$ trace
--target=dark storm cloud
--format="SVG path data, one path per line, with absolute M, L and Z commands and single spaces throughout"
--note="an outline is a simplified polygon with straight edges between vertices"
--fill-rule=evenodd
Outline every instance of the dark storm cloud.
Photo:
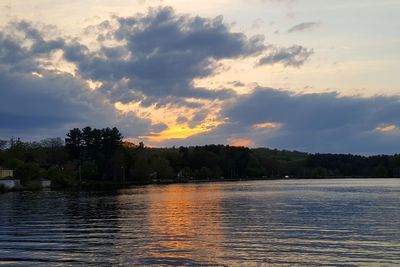
M 48 59 L 54 51 L 66 48 L 65 47 L 65 42 L 62 38 L 58 38 L 51 40 L 44 40 L 42 32 L 34 27 L 29 23 L 25 21 L 13 21 L 0 30 L 0 66 L 4 69 L 14 72 L 27 73 L 40 71 L 41 67 L 39 63 L 39 59 Z
M 120 17 L 114 16 L 111 20 L 102 22 L 98 25 L 86 28 L 85 33 L 95 33 L 100 45 L 99 49 L 93 50 L 79 42 L 79 39 L 68 40 L 61 37 L 45 38 L 43 30 L 39 30 L 26 21 L 17 21 L 10 24 L 8 32 L 0 34 L 0 59 L 15 71 L 28 72 L 40 72 L 41 68 L 38 63 L 38 58 L 49 58 L 54 51 L 62 51 L 64 59 L 77 65 L 78 78 L 101 81 L 103 85 L 98 89 L 109 101 L 123 103 L 140 102 L 142 106 L 154 105 L 158 107 L 170 105 L 178 105 L 197 108 L 203 104 L 188 102 L 187 98 L 222 100 L 235 97 L 235 91 L 229 88 L 213 90 L 193 86 L 193 81 L 197 78 L 207 77 L 216 73 L 223 67 L 218 61 L 222 59 L 244 58 L 259 55 L 267 50 L 269 54 L 261 59 L 259 65 L 281 63 L 287 66 L 300 66 L 313 52 L 297 45 L 286 49 L 265 45 L 263 36 L 247 37 L 244 33 L 233 32 L 220 16 L 212 19 L 186 15 L 176 14 L 172 8 L 150 9 L 148 13 L 129 17 Z M 103 45 L 103 42 L 114 43 L 112 47 Z
M 307 31 L 311 30 L 319 26 L 321 24 L 317 22 L 305 22 L 303 23 L 302 23 L 295 25 L 288 30 L 288 33 L 300 32 Z
M 19 40 L 14 39 L 9 37 L 6 33 L 0 31 L 0 64 L 5 68 L 16 71 L 34 71 L 38 69 L 32 55 L 29 50 L 21 46 Z
M 43 69 L 39 63 L 40 59 L 48 58 L 53 51 L 66 48 L 65 41 L 61 39 L 51 40 L 45 40 L 42 33 L 26 22 L 11 23 L 0 32 L 0 136 L 7 137 L 11 135 L 17 135 L 22 137 L 37 134 L 41 136 L 63 135 L 71 127 L 82 127 L 86 125 L 101 127 L 113 125 L 119 126 L 128 131 L 141 134 L 146 133 L 151 124 L 148 120 L 140 119 L 133 114 L 122 114 L 115 110 L 112 104 L 103 95 L 89 89 L 85 81 L 69 74 L 50 71 Z
M 47 127 L 45 126 L 56 127 L 67 123 L 78 122 L 83 122 L 85 114 L 89 111 L 89 107 L 84 105 L 80 105 L 78 101 L 73 101 L 68 94 L 83 85 L 75 83 L 77 82 L 68 75 L 58 75 L 51 77 L 46 76 L 46 80 L 30 75 L 15 74 L 3 72 L 0 75 L 0 124 L 2 128 L 5 127 L 13 129 L 20 129 L 22 128 L 29 129 L 33 127 Z
M 381 96 L 368 98 L 350 97 L 341 97 L 335 93 L 303 94 L 298 94 L 267 88 L 259 88 L 254 92 L 238 99 L 234 104 L 227 106 L 223 112 L 223 116 L 229 118 L 229 123 L 222 127 L 218 131 L 242 134 L 253 139 L 258 144 L 276 147 L 296 149 L 313 152 L 323 151 L 330 152 L 386 153 L 394 153 L 400 149 L 400 145 L 395 140 L 400 137 L 398 132 L 381 132 L 376 129 L 383 125 L 400 125 L 400 97 L 385 97 Z M 253 125 L 265 122 L 281 123 L 282 128 L 273 130 L 269 129 L 264 129 L 255 130 Z
M 65 56 L 68 60 L 75 62 L 82 76 L 90 79 L 104 81 L 104 85 L 101 90 L 113 96 L 115 101 L 126 103 L 134 100 L 137 92 L 157 102 L 161 98 L 172 96 L 181 98 L 222 99 L 229 98 L 235 95 L 234 91 L 229 89 L 215 91 L 204 88 L 196 88 L 191 84 L 195 78 L 206 77 L 213 74 L 219 67 L 218 60 L 229 58 L 236 58 L 252 56 L 259 54 L 265 49 L 263 37 L 259 36 L 248 38 L 242 33 L 235 33 L 224 23 L 222 17 L 211 19 L 176 14 L 172 8 L 150 9 L 148 14 L 131 17 L 113 17 L 117 22 L 118 26 L 113 29 L 108 26 L 105 34 L 99 35 L 102 40 L 109 39 L 124 43 L 123 45 L 111 49 L 104 47 L 94 53 L 90 53 L 82 47 L 76 46 L 71 52 L 71 47 L 67 48 Z M 128 82 L 124 87 L 111 86 L 107 82 L 115 83 L 124 79 Z M 126 91 L 136 92 L 131 95 Z M 103 23 L 102 25 L 110 25 L 110 23 Z
M 300 46 L 294 46 L 286 49 L 264 45 L 263 37 L 257 36 L 249 38 L 242 33 L 235 33 L 223 22 L 222 17 L 212 19 L 176 14 L 171 8 L 151 9 L 147 14 L 124 18 L 115 16 L 112 21 L 104 21 L 98 28 L 99 49 L 93 50 L 75 39 L 50 35 L 25 21 L 11 23 L 0 31 L 0 134 L 32 132 L 45 132 L 49 135 L 56 129 L 64 131 L 69 127 L 90 125 L 97 127 L 112 125 L 118 126 L 129 136 L 146 134 L 150 131 L 160 131 L 165 129 L 167 125 L 152 125 L 149 120 L 138 118 L 135 114 L 118 112 L 113 104 L 117 102 L 127 103 L 140 102 L 142 106 L 169 107 L 177 107 L 186 106 L 198 110 L 190 124 L 200 123 L 207 115 L 200 102 L 187 99 L 232 100 L 238 97 L 232 89 L 211 90 L 193 85 L 196 78 L 207 77 L 216 73 L 221 67 L 219 60 L 252 57 L 268 53 L 259 64 L 269 64 L 280 63 L 286 66 L 300 66 L 312 52 Z M 45 64 L 51 64 L 50 58 L 55 51 L 61 51 L 66 61 L 76 64 L 77 76 L 45 70 Z M 103 82 L 100 88 L 94 91 L 88 89 L 86 79 Z M 104 46 L 102 42 L 113 43 L 112 47 Z M 180 117 L 179 122 L 186 121 Z
M 264 65 L 270 65 L 281 64 L 286 67 L 299 67 L 303 65 L 309 58 L 314 52 L 313 49 L 308 49 L 298 45 L 296 45 L 286 48 L 279 48 L 272 46 L 267 50 L 271 51 L 265 56 L 260 59 L 258 63 L 259 66 Z
M 33 132 L 42 131 L 43 136 L 63 135 L 69 128 L 90 125 L 99 127 L 103 127 L 112 125 L 117 126 L 124 130 L 124 133 L 131 133 L 144 134 L 151 125 L 149 121 L 139 118 L 133 114 L 120 114 L 100 95 L 89 90 L 85 84 L 70 75 L 48 72 L 42 72 L 42 78 L 33 76 L 29 74 L 13 73 L 8 73 L 5 71 L 0 74 L 0 136 L 12 134 L 21 136 L 33 134 Z
M 13 40 L 9 38 L 2 32 L 0 32 L 0 61 L 2 64 L 6 64 L 17 63 L 23 60 L 27 54 L 27 51 L 20 46 L 16 40 Z
M 25 21 L 14 22 L 13 25 L 18 32 L 24 34 L 23 39 L 26 40 L 30 40 L 33 42 L 30 51 L 30 55 L 38 55 L 42 54 L 47 55 L 48 53 L 57 49 L 62 49 L 65 45 L 64 39 L 60 38 L 53 40 L 46 41 L 43 37 L 43 33 L 39 30 L 31 25 L 29 22 Z
M 225 144 L 232 138 L 248 139 L 255 142 L 258 146 L 312 152 L 375 154 L 391 154 L 398 153 L 400 146 L 398 141 L 400 137 L 400 119 L 398 115 L 400 111 L 400 97 L 385 97 L 381 96 L 368 98 L 350 97 L 341 97 L 335 93 L 305 94 L 298 94 L 267 88 L 259 88 L 252 93 L 237 98 L 235 102 L 225 106 L 221 115 L 229 121 L 209 132 L 197 135 L 185 140 L 169 140 L 164 143 L 168 145 L 182 145 L 186 144 L 199 145 L 206 143 Z M 276 128 L 257 128 L 253 125 L 268 122 L 281 126 Z
M 380 96 L 367 98 L 353 97 L 342 97 L 335 93 L 303 94 L 294 94 L 290 92 L 267 88 L 259 88 L 252 93 L 237 98 L 235 102 L 225 106 L 220 117 L 227 118 L 227 122 L 209 132 L 197 135 L 185 140 L 167 140 L 164 145 L 200 145 L 205 143 L 226 144 L 232 138 L 238 138 L 252 141 L 259 146 L 310 152 L 346 153 L 373 154 L 396 154 L 400 149 L 400 145 L 398 141 L 400 137 L 400 116 L 400 97 L 386 97 Z M 279 127 L 258 128 L 253 126 L 267 122 L 274 123 Z

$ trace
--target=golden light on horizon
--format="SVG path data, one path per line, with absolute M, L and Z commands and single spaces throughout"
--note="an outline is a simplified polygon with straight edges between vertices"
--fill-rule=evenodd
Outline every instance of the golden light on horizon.
M 215 128 L 221 124 L 220 122 L 206 122 L 201 124 L 194 127 L 191 127 L 187 125 L 176 125 L 169 128 L 157 134 L 146 136 L 142 136 L 139 138 L 144 138 L 152 142 L 160 142 L 171 139 L 183 139 L 199 134 L 208 132 Z
M 217 101 L 209 102 L 202 107 L 202 110 L 206 110 L 208 113 L 203 119 L 197 122 L 190 122 L 196 115 L 199 110 L 194 108 L 169 106 L 156 108 L 156 106 L 142 107 L 139 102 L 125 104 L 118 102 L 114 105 L 116 109 L 122 112 L 133 112 L 139 116 L 151 120 L 152 124 L 163 124 L 167 126 L 167 128 L 160 132 L 151 132 L 146 135 L 138 136 L 137 139 L 144 140 L 148 142 L 158 143 L 164 141 L 172 139 L 184 139 L 199 134 L 209 132 L 225 122 L 218 116 L 220 109 L 220 105 Z M 176 120 L 182 116 L 187 118 L 187 122 L 180 123 Z M 188 99 L 189 102 L 192 99 Z M 156 146 L 158 144 L 152 144 Z
M 163 123 L 169 126 L 173 126 L 177 124 L 176 120 L 179 116 L 183 115 L 186 117 L 190 118 L 194 116 L 194 114 L 197 110 L 185 107 L 175 107 L 173 106 L 157 107 L 154 105 L 147 107 L 140 106 L 140 102 L 124 103 L 118 102 L 113 105 L 119 111 L 127 113 L 128 112 L 133 112 L 142 118 L 146 118 L 151 120 L 153 124 Z
M 255 147 L 256 145 L 254 141 L 250 139 L 242 138 L 230 138 L 229 140 L 228 138 L 228 143 L 230 146 L 247 147 Z

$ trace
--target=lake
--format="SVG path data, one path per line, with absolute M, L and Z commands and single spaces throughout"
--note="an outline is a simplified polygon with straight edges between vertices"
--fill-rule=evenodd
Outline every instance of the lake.
M 93 265 L 156 266 L 318 266 L 389 266 L 400 265 L 400 179 L 328 179 L 324 180 L 288 180 L 231 182 L 217 183 L 158 185 L 131 188 L 109 192 L 87 192 L 71 193 L 46 191 L 38 192 L 13 192 L 0 195 L 0 265 L 81 266 Z

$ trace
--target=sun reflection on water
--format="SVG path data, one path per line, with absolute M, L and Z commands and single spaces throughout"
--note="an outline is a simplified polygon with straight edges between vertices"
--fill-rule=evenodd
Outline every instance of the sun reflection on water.
M 223 238 L 221 230 L 221 217 L 220 219 L 221 208 L 220 185 L 207 186 L 207 192 L 202 186 L 195 190 L 188 190 L 186 186 L 182 185 L 165 187 L 162 194 L 154 194 L 150 195 L 149 204 L 149 210 L 155 211 L 148 214 L 150 231 L 158 241 L 159 249 L 151 253 L 150 257 L 155 258 L 171 258 L 176 260 L 177 255 L 183 259 L 191 259 L 196 262 L 210 261 L 221 253 Z

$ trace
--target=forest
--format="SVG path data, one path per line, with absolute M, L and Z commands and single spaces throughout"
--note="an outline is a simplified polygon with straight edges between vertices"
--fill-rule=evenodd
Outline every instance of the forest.
M 155 148 L 147 147 L 142 143 L 136 144 L 125 141 L 118 128 L 109 128 L 99 129 L 87 127 L 81 129 L 75 128 L 66 133 L 66 138 L 48 138 L 38 142 L 25 142 L 19 139 L 0 140 L 0 166 L 4 168 L 13 169 L 15 178 L 20 179 L 22 184 L 26 184 L 35 179 L 47 178 L 60 187 L 73 187 L 88 183 L 141 184 L 171 182 L 203 181 L 212 180 L 302 178 L 314 178 L 373 177 L 377 178 L 400 177 L 400 155 L 385 155 L 367 156 L 344 154 L 313 154 L 295 151 L 291 151 L 263 148 L 252 148 L 223 145 L 214 145 L 162 148 Z

